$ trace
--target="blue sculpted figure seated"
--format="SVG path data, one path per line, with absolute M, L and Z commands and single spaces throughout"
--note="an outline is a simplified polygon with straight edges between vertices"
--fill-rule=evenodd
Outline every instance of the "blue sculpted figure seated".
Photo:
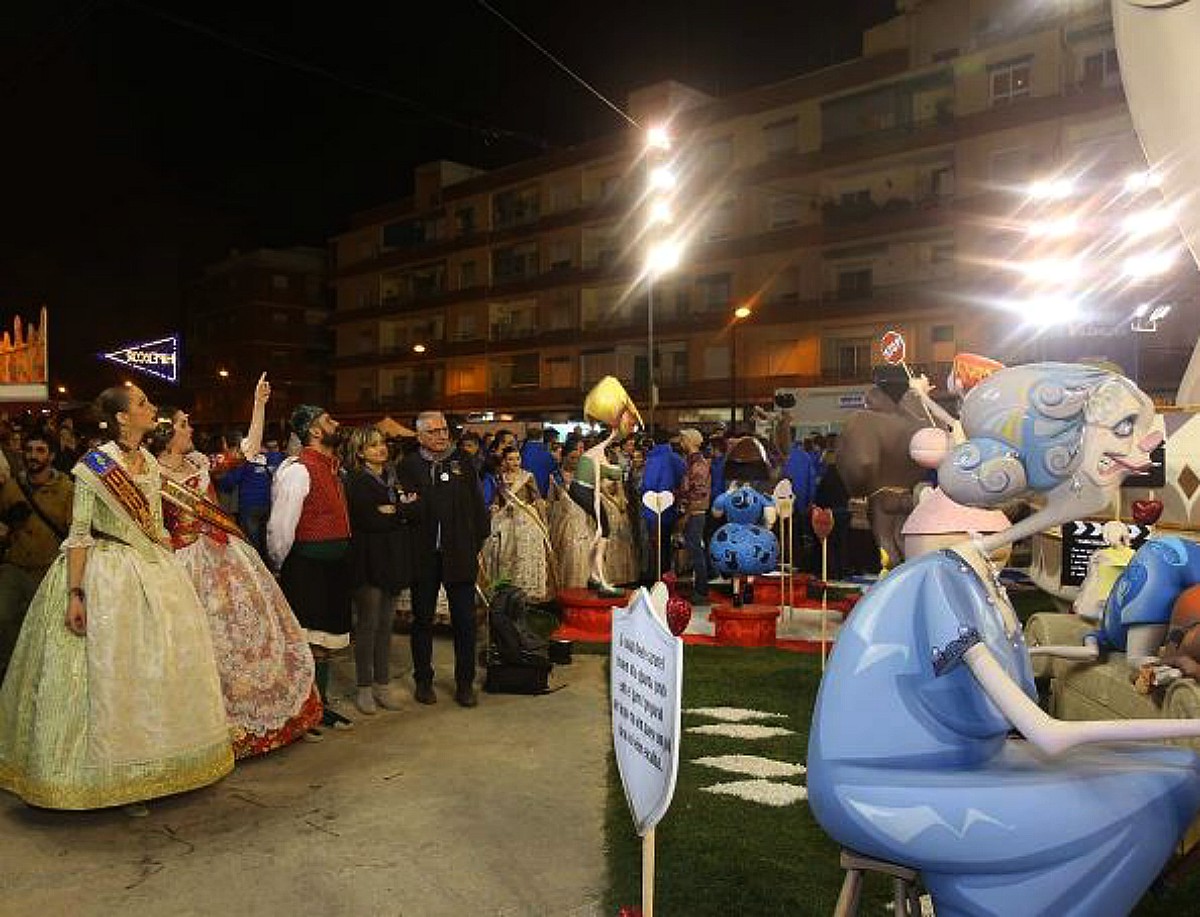
M 1191 751 L 1150 744 L 1102 744 L 1200 735 L 1200 720 L 1062 722 L 1038 708 L 1029 659 L 1017 618 L 990 562 L 994 554 L 1037 531 L 1103 510 L 1126 474 L 1145 468 L 1161 437 L 1150 430 L 1154 406 L 1130 381 L 1102 370 L 1055 363 L 1004 369 L 974 389 L 964 402 L 962 421 L 969 440 L 956 448 L 939 468 L 939 483 L 950 498 L 967 505 L 995 506 L 1031 489 L 1047 496 L 1045 508 L 1007 530 L 926 554 L 900 566 L 866 594 L 842 629 L 820 688 L 810 734 L 808 790 L 814 815 L 836 842 L 861 853 L 919 870 L 940 917 L 971 915 L 1104 917 L 1128 914 L 1161 869 L 1200 805 L 1200 762 Z
M 1187 588 L 1200 582 L 1200 545 L 1174 536 L 1155 538 L 1145 543 L 1136 553 L 1114 584 L 1103 607 L 1098 629 L 1086 635 L 1083 646 L 1035 646 L 1030 654 L 1088 661 L 1098 660 L 1102 652 L 1109 650 L 1125 653 L 1128 664 L 1134 669 L 1153 659 L 1165 637 L 1175 600 Z

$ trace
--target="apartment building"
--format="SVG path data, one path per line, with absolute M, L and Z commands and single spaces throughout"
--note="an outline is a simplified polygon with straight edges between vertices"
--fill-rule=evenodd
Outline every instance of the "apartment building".
M 488 412 L 557 420 L 578 419 L 583 392 L 606 373 L 623 378 L 639 405 L 650 406 L 649 319 L 653 312 L 657 419 L 668 424 L 713 421 L 770 401 L 775 389 L 861 385 L 881 358 L 878 341 L 887 329 L 905 333 L 910 365 L 941 379 L 953 354 L 966 349 L 1005 360 L 1104 358 L 1117 360 L 1153 389 L 1170 387 L 1195 336 L 1196 274 L 1186 259 L 1131 282 L 1098 281 L 1073 260 L 1071 303 L 1081 313 L 1055 326 L 1047 319 L 1062 302 L 1034 289 L 1024 266 L 1047 263 L 1067 242 L 1033 227 L 1088 214 L 1077 234 L 1090 247 L 1136 202 L 1119 199 L 1126 176 L 1145 168 L 1124 100 L 1108 5 L 1102 0 L 900 0 L 896 17 L 865 33 L 861 58 L 722 99 L 674 82 L 632 92 L 628 112 L 641 125 L 668 125 L 672 149 L 648 155 L 644 130 L 631 130 L 486 173 L 446 161 L 417 168 L 413 197 L 354 215 L 349 229 L 334 239 L 335 403 L 340 416 L 406 415 L 432 405 L 457 414 Z M 672 226 L 647 233 L 647 179 L 657 164 L 668 164 L 677 176 Z M 658 277 L 645 272 L 648 247 L 662 232 L 686 241 L 678 267 Z M 1175 308 L 1163 334 L 1135 334 L 1129 315 L 1168 298 Z M 1031 195 L 1030 188 L 1056 182 L 1070 185 L 1066 194 Z
M 302 403 L 327 404 L 331 396 L 333 344 L 328 324 L 331 313 L 328 297 L 328 252 L 320 248 L 296 247 L 236 253 L 206 269 L 202 278 L 189 289 L 184 343 L 186 379 L 195 396 L 193 413 L 196 423 L 244 430 L 249 422 L 254 388 L 260 373 L 266 372 L 272 385 L 271 418 L 286 418 L 291 408 Z

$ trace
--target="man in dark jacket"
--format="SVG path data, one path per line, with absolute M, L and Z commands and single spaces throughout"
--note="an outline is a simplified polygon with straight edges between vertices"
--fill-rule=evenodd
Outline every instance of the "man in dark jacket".
M 474 686 L 476 638 L 475 591 L 479 552 L 490 531 L 490 521 L 473 465 L 454 447 L 445 418 L 439 411 L 423 412 L 416 421 L 419 450 L 403 458 L 398 469 L 399 484 L 407 491 L 418 493 L 419 520 L 413 535 L 413 568 L 411 645 L 417 701 L 426 705 L 437 702 L 433 687 L 432 630 L 439 586 L 444 587 L 449 604 L 455 651 L 455 701 L 466 708 L 477 705 L 477 694 Z

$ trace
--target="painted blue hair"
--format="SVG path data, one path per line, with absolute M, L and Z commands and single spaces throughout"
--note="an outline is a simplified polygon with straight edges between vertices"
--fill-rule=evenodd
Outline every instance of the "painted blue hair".
M 967 505 L 995 505 L 1027 491 L 1047 492 L 1069 478 L 1078 467 L 1089 398 L 1105 382 L 1128 381 L 1107 370 L 1075 364 L 1037 363 L 1003 369 L 979 384 L 965 397 L 960 418 L 968 441 L 953 449 L 938 469 L 939 484 L 951 499 Z

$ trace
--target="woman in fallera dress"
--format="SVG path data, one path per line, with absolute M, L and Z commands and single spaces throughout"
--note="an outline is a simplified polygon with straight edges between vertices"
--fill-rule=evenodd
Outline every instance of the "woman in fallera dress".
M 35 806 L 56 809 L 91 809 L 131 804 L 212 784 L 233 769 L 233 757 L 206 615 L 189 578 L 173 556 L 162 521 L 159 466 L 139 442 L 156 423 L 157 411 L 139 387 L 106 389 L 96 403 L 113 439 L 86 454 L 74 468 L 76 482 L 72 525 L 61 556 L 54 562 L 31 603 L 0 697 L 0 785 Z
M 262 754 L 291 743 L 319 724 L 323 708 L 314 683 L 314 663 L 304 633 L 273 576 L 230 516 L 215 502 L 208 457 L 195 450 L 189 416 L 183 411 L 165 407 L 150 442 L 164 476 L 164 517 L 175 551 L 200 595 L 207 614 L 236 758 Z M 257 384 L 250 430 L 240 449 L 248 460 L 259 452 L 270 385 L 263 376 Z
M 520 452 L 512 445 L 502 451 L 496 481 L 495 495 L 491 504 L 491 527 L 496 568 L 493 573 L 521 589 L 533 603 L 547 602 L 552 596 L 552 558 L 546 519 L 546 508 L 533 475 L 522 467 Z

